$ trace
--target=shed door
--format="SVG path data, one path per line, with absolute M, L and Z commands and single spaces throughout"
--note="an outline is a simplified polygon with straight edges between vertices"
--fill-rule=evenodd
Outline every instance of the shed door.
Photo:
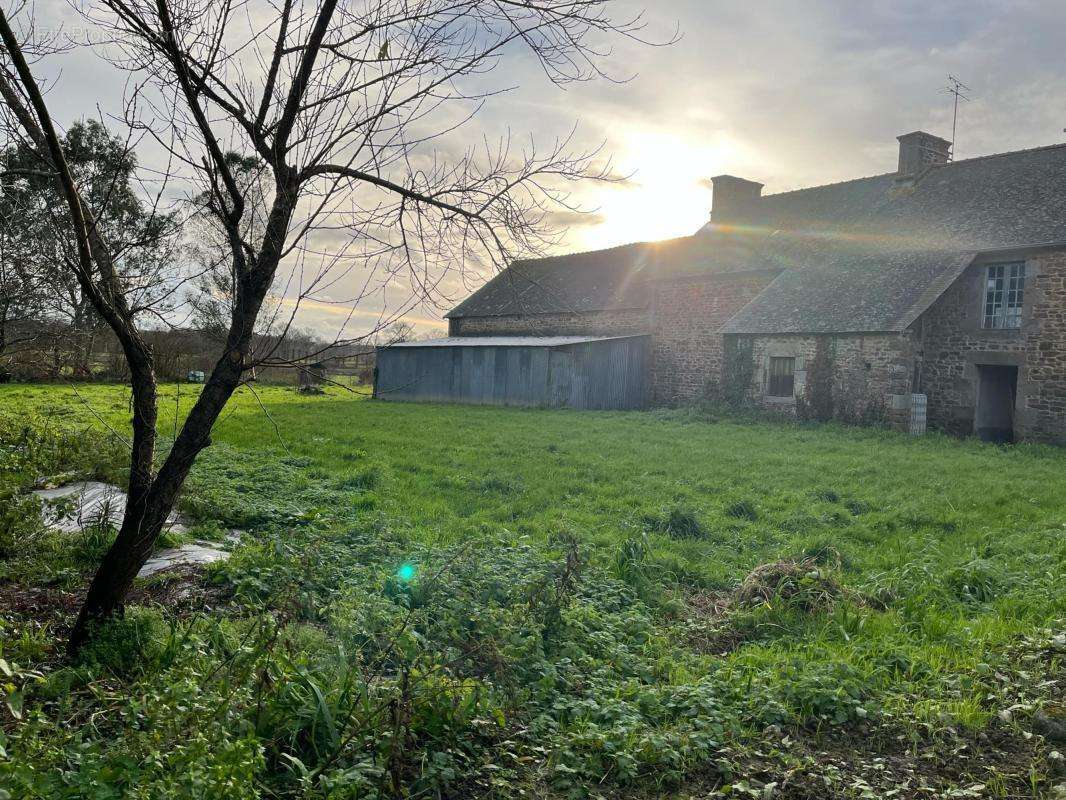
M 548 386 L 549 406 L 557 408 L 569 406 L 571 396 L 573 365 L 572 356 L 569 351 L 560 349 L 551 349 L 549 353 Z

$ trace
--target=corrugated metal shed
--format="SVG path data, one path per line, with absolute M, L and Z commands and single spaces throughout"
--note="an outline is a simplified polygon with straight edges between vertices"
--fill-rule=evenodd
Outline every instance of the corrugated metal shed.
M 374 396 L 380 399 L 607 410 L 643 408 L 646 400 L 648 336 L 602 337 L 579 336 L 517 337 L 456 337 L 418 342 L 406 342 L 378 348 Z

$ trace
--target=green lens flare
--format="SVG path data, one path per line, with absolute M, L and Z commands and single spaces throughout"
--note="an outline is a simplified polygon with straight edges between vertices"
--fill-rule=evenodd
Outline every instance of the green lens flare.
M 408 582 L 412 580 L 416 573 L 416 567 L 412 564 L 402 564 L 397 572 L 398 579 L 404 582 Z

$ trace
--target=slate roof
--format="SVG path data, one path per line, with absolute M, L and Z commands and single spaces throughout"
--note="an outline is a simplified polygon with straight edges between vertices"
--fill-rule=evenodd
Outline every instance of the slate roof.
M 618 339 L 639 338 L 639 334 L 626 336 L 482 336 L 446 337 L 434 339 L 399 342 L 384 346 L 387 349 L 398 348 L 485 347 L 557 347 L 594 342 L 608 341 Z
M 450 313 L 454 317 L 645 307 L 651 295 L 649 281 L 690 274 L 775 270 L 781 272 L 765 290 L 722 328 L 728 333 L 796 333 L 890 331 L 906 328 L 961 273 L 977 253 L 1066 242 L 1066 144 L 969 159 L 931 167 L 911 182 L 900 182 L 894 173 L 761 197 L 734 226 L 709 225 L 693 236 L 657 243 L 634 244 L 607 250 L 515 263 Z
M 446 317 L 490 316 L 644 308 L 651 300 L 650 280 L 695 271 L 730 271 L 730 254 L 742 251 L 744 263 L 749 259 L 750 238 L 722 231 L 713 239 L 699 235 L 648 243 L 635 243 L 602 250 L 516 262 L 496 276 L 449 313 Z
M 605 250 L 514 262 L 510 267 L 494 277 L 449 313 L 447 317 L 517 315 L 560 312 L 573 312 L 644 307 L 648 297 L 643 277 L 649 244 L 630 244 Z M 636 276 L 636 280 L 623 280 L 626 275 Z

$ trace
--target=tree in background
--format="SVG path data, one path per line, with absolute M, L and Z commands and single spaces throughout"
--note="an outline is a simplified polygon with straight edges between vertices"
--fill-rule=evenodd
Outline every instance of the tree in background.
M 4 293 L 4 297 L 33 312 L 23 318 L 33 320 L 35 330 L 49 332 L 54 356 L 53 373 L 68 368 L 75 374 L 88 375 L 93 344 L 105 322 L 68 264 L 76 250 L 68 207 L 52 173 L 42 167 L 40 155 L 31 143 L 23 139 L 0 152 L 0 236 L 5 284 L 16 280 L 15 294 Z M 176 284 L 177 217 L 146 203 L 135 185 L 137 162 L 127 143 L 112 134 L 98 121 L 75 122 L 59 141 L 71 174 L 102 237 L 110 243 L 114 257 L 114 266 L 132 314 L 144 312 L 163 318 L 172 302 Z
M 197 455 L 210 444 L 212 425 L 249 370 L 271 361 L 272 351 L 254 352 L 254 333 L 270 296 L 283 298 L 289 316 L 277 326 L 283 337 L 303 301 L 352 308 L 374 289 L 406 279 L 412 305 L 433 300 L 465 270 L 499 268 L 513 255 L 541 252 L 548 239 L 546 211 L 567 203 L 567 182 L 608 174 L 591 169 L 595 152 L 572 155 L 565 139 L 541 151 L 531 143 L 519 153 L 508 140 L 457 152 L 442 139 L 498 92 L 491 82 L 501 64 L 525 51 L 555 84 L 600 78 L 605 39 L 618 35 L 636 37 L 640 26 L 611 18 L 608 0 L 412 0 L 220 3 L 215 0 L 103 0 L 83 8 L 90 20 L 108 39 L 114 66 L 129 71 L 136 103 L 127 105 L 131 128 L 147 132 L 185 181 L 210 199 L 206 205 L 226 239 L 234 292 L 224 342 L 202 390 L 161 464 L 155 465 L 157 398 L 153 356 L 139 326 L 145 310 L 129 300 L 131 287 L 118 268 L 120 249 L 97 219 L 91 191 L 69 162 L 31 62 L 36 51 L 27 19 L 17 32 L 0 11 L 0 90 L 8 114 L 64 197 L 73 246 L 61 263 L 120 341 L 129 367 L 134 411 L 127 509 L 115 540 L 100 564 L 70 638 L 75 651 L 92 635 L 93 623 L 119 611 L 137 573 L 148 557 Z M 252 154 L 262 162 L 270 192 L 264 200 L 262 227 L 249 223 L 252 203 L 228 152 Z
M 387 346 L 403 342 L 411 341 L 416 338 L 416 333 L 414 325 L 406 321 L 397 321 L 380 332 L 378 340 L 381 345 Z
M 43 288 L 40 276 L 23 261 L 22 254 L 16 246 L 12 247 L 12 235 L 11 226 L 5 223 L 16 210 L 9 207 L 6 196 L 0 191 L 0 242 L 0 380 L 8 380 L 10 376 L 9 366 L 14 358 L 37 342 L 40 331 L 37 324 L 42 303 Z

